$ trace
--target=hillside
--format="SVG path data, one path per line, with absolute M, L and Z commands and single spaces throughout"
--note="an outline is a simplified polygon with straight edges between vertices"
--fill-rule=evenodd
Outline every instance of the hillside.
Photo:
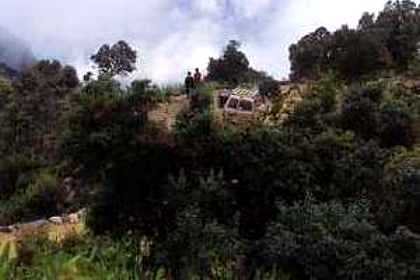
M 102 43 L 88 57 L 92 66 L 89 73 L 78 73 L 75 67 L 56 60 L 39 60 L 17 74 L 11 65 L 15 52 L 7 52 L 8 66 L 0 66 L 7 79 L 0 77 L 0 280 L 74 280 L 133 279 L 192 280 L 196 279 L 247 280 L 273 279 L 284 280 L 420 280 L 420 81 L 420 57 L 418 50 L 420 39 L 420 6 L 411 1 L 389 1 L 377 15 L 363 14 L 357 27 L 342 26 L 335 31 L 320 27 L 290 45 L 291 81 L 278 81 L 265 72 L 253 68 L 260 60 L 250 61 L 238 40 L 228 41 L 218 56 L 209 58 L 206 73 L 192 65 L 184 69 L 183 64 L 198 61 L 198 54 L 185 55 L 177 48 L 170 48 L 167 55 L 176 58 L 179 64 L 173 69 L 161 60 L 143 58 L 148 52 L 123 40 Z M 177 85 L 163 85 L 143 78 L 145 65 L 154 62 L 158 72 L 183 76 Z M 207 47 L 200 40 L 193 40 L 203 52 Z

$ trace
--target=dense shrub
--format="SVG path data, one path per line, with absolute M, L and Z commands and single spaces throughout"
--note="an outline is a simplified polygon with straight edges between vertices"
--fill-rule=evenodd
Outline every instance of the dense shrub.
M 40 167 L 40 163 L 29 158 L 24 155 L 17 155 L 15 156 L 7 156 L 3 157 L 0 161 L 0 199 L 8 199 L 12 195 L 27 185 L 29 181 L 36 169 Z
M 417 239 L 402 229 L 389 236 L 382 234 L 372 221 L 372 216 L 368 202 L 363 200 L 346 206 L 339 202 L 318 203 L 310 195 L 303 202 L 290 206 L 280 203 L 278 216 L 269 228 L 267 235 L 264 240 L 267 256 L 267 260 L 273 264 L 279 264 L 298 279 L 312 278 L 317 279 L 414 279 L 419 276 L 417 248 L 419 244 Z
M 164 234 L 170 228 L 174 213 L 172 199 L 173 191 L 166 187 L 170 174 L 176 174 L 178 169 L 175 150 L 168 146 L 157 144 L 139 144 L 131 147 L 130 152 L 113 159 L 112 165 L 105 171 L 104 183 L 90 213 L 88 223 L 94 232 L 101 233 L 107 231 L 120 233 L 129 230 L 137 230 L 149 236 Z
M 394 223 L 392 225 L 401 224 L 406 225 L 412 230 L 420 233 L 420 223 L 419 225 L 417 214 L 419 210 L 420 200 L 419 189 L 420 191 L 420 152 L 418 148 L 413 150 L 409 150 L 403 149 L 394 153 L 386 167 L 386 174 L 387 186 L 386 193 L 380 193 L 378 197 L 384 201 L 384 207 L 377 213 L 384 215 L 384 220 Z
M 110 162 L 117 154 L 126 152 L 126 147 L 134 142 L 136 135 L 144 125 L 145 119 L 143 111 L 136 111 L 136 103 L 130 101 L 131 95 L 123 96 L 115 94 L 97 96 L 85 95 L 81 96 L 80 106 L 68 116 L 67 124 L 67 129 L 63 132 L 61 140 L 61 151 L 62 157 L 83 165 L 87 171 L 91 172 L 100 170 Z
M 350 90 L 350 91 L 344 98 L 341 110 L 342 128 L 354 131 L 359 136 L 366 140 L 377 138 L 378 134 L 379 120 L 378 121 L 379 109 L 379 103 L 381 99 L 381 90 L 377 88 L 359 88 L 357 87 Z
M 211 136 L 215 132 L 214 121 L 213 123 L 212 113 L 209 111 L 205 111 L 200 113 L 192 111 L 188 109 L 185 109 L 179 113 L 176 120 L 175 127 L 176 135 L 179 140 L 192 142 L 202 140 Z
M 414 116 L 405 103 L 399 100 L 397 101 L 384 103 L 381 107 L 380 112 L 380 117 L 378 127 L 380 141 L 382 146 L 387 147 L 400 146 L 411 147 L 414 143 L 413 127 L 414 120 Z
M 341 110 L 341 124 L 344 129 L 348 129 L 353 131 L 359 136 L 366 140 L 371 139 L 378 141 L 380 145 L 386 148 L 397 146 L 404 146 L 408 147 L 412 146 L 414 141 L 413 132 L 413 125 L 417 108 L 412 107 L 412 103 L 411 98 L 397 94 L 391 89 L 391 95 L 384 99 L 384 86 L 379 83 L 373 83 L 366 86 L 352 89 L 344 98 Z
M 29 185 L 23 187 L 15 192 L 6 200 L 1 201 L 0 208 L 0 224 L 7 225 L 21 221 L 28 221 L 42 217 L 49 217 L 58 214 L 58 205 L 59 201 L 58 196 L 58 180 L 55 173 L 50 170 L 40 169 L 30 180 Z
M 315 136 L 307 148 L 307 155 L 313 169 L 312 173 L 315 177 L 313 193 L 322 200 L 339 199 L 343 200 L 360 197 L 364 192 L 374 194 L 376 189 L 382 186 L 384 159 L 386 155 L 378 146 L 375 142 L 358 142 L 351 133 L 330 130 Z M 310 187 L 306 186 L 307 190 Z
M 36 236 L 23 241 L 17 246 L 11 242 L 6 251 L 13 252 L 12 256 L 3 259 L 0 251 L 0 275 L 1 279 L 88 279 L 144 279 L 141 273 L 141 264 L 138 260 L 140 249 L 139 242 L 125 238 L 118 241 L 107 238 L 99 238 L 88 235 L 70 237 L 59 243 L 49 240 L 43 236 Z M 157 277 L 162 277 L 165 272 L 156 267 L 156 270 L 149 272 Z
M 214 87 L 210 84 L 200 84 L 195 91 L 195 96 L 190 99 L 190 104 L 193 111 L 203 112 L 207 111 L 211 111 L 213 99 L 213 93 Z
M 71 106 L 71 100 L 78 90 L 79 81 L 78 80 L 76 70 L 70 66 L 63 66 L 57 61 L 42 60 L 25 70 L 13 83 L 13 91 L 9 93 L 6 104 L 0 106 L 0 121 L 2 125 L 0 129 L 1 140 L 0 141 L 0 154 L 10 155 L 15 154 L 25 154 L 39 161 L 46 163 L 57 163 L 58 149 L 57 140 L 59 133 L 60 121 L 62 116 Z
M 321 113 L 322 109 L 322 101 L 318 98 L 309 98 L 304 100 L 298 104 L 294 111 L 287 119 L 284 126 L 302 130 L 308 130 L 309 133 L 315 133 L 319 132 L 323 130 L 325 126 L 322 117 Z

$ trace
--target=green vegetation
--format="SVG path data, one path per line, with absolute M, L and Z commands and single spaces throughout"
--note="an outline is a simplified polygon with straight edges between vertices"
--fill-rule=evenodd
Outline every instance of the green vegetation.
M 384 9 L 376 17 L 372 14 L 366 13 L 360 18 L 358 29 L 351 29 L 346 25 L 334 32 L 329 32 L 325 27 L 321 27 L 314 32 L 305 36 L 297 43 L 290 46 L 291 79 L 299 80 L 304 79 L 315 79 L 330 69 L 334 69 L 343 80 L 352 81 L 370 76 L 386 71 L 393 70 L 399 72 L 414 68 L 417 63 L 417 52 L 420 35 L 419 23 L 420 19 L 419 9 L 415 2 L 408 0 L 387 2 Z
M 87 208 L 86 232 L 57 241 L 35 236 L 17 243 L 0 241 L 0 279 L 239 279 L 416 279 L 420 278 L 420 152 L 415 128 L 419 122 L 420 97 L 415 87 L 405 86 L 412 79 L 415 56 L 411 42 L 420 40 L 410 22 L 417 20 L 418 10 L 410 1 L 389 2 L 378 18 L 364 15 L 357 30 L 344 28 L 332 34 L 322 28 L 307 36 L 291 47 L 292 73 L 295 79 L 308 80 L 308 91 L 293 111 L 281 122 L 272 117 L 269 125 L 258 122 L 246 128 L 233 127 L 220 121 L 213 106 L 214 91 L 221 83 L 233 86 L 239 83 L 259 82 L 264 94 L 275 93 L 278 84 L 262 73 L 253 70 L 237 42 L 231 41 L 220 59 L 210 59 L 208 80 L 197 88 L 199 98 L 177 114 L 173 129 L 160 126 L 149 117 L 150 112 L 171 100 L 171 94 L 179 95 L 179 87 L 159 88 L 147 80 L 135 81 L 123 88 L 117 78 L 134 70 L 137 54 L 126 42 L 103 46 L 91 59 L 98 65 L 98 76 L 87 74 L 82 84 L 77 78 L 75 70 L 56 61 L 40 61 L 14 80 L 0 79 L 0 198 L 0 225 L 8 225 Z M 281 108 L 285 98 L 273 98 L 274 108 Z M 400 27 L 393 29 L 391 22 Z

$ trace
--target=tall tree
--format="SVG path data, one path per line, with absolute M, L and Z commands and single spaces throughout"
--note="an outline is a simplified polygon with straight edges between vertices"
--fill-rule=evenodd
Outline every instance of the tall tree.
M 291 80 L 302 79 L 313 79 L 318 77 L 328 63 L 328 48 L 331 37 L 330 32 L 324 27 L 319 27 L 316 31 L 305 36 L 296 44 L 291 45 L 289 51 L 290 51 L 291 71 Z
M 226 82 L 236 84 L 243 82 L 247 82 L 248 78 L 249 68 L 249 62 L 245 54 L 241 51 L 239 49 L 241 45 L 238 41 L 231 40 L 225 49 L 223 54 L 221 58 L 217 59 L 211 58 L 208 67 L 208 74 L 207 78 L 212 81 Z
M 375 15 L 367 12 L 365 12 L 359 21 L 358 26 L 358 30 L 368 30 L 374 27 L 375 21 Z
M 347 79 L 356 79 L 366 74 L 391 67 L 397 70 L 406 70 L 413 58 L 417 55 L 420 38 L 420 9 L 415 2 L 408 0 L 400 1 L 388 1 L 376 19 L 374 14 L 364 13 L 359 21 L 358 28 L 354 30 L 344 27 L 331 34 L 323 27 L 305 36 L 295 44 L 290 46 L 291 79 L 317 79 L 320 73 L 332 67 Z
M 109 75 L 112 77 L 118 75 L 126 75 L 134 71 L 136 68 L 135 64 L 137 59 L 137 52 L 132 48 L 124 41 L 120 41 L 115 44 L 111 46 L 105 44 L 101 46 L 97 53 L 91 56 L 92 61 L 99 67 L 100 74 L 104 74 Z
M 417 47 L 420 37 L 420 17 L 419 10 L 415 2 L 408 0 L 404 0 L 402 1 L 388 1 L 383 11 L 379 15 L 375 24 L 375 26 L 382 36 L 397 68 L 402 69 L 406 69 L 410 60 L 414 57 L 417 51 Z
M 344 26 L 335 32 L 332 37 L 329 49 L 329 56 L 330 66 L 338 72 L 345 80 L 353 80 L 361 78 L 364 75 L 386 68 L 386 48 L 377 40 L 367 32 L 363 32 L 351 29 L 346 26 Z
M 5 106 L 6 110 L 2 115 L 0 122 L 7 125 L 3 126 L 2 133 L 9 145 L 15 147 L 20 154 L 28 153 L 39 158 L 46 158 L 53 159 L 55 155 L 59 120 L 68 108 L 70 94 L 77 89 L 79 82 L 76 71 L 73 67 L 67 66 L 63 66 L 57 61 L 41 60 L 32 67 L 23 72 L 19 78 L 13 83 L 14 91 L 10 94 Z

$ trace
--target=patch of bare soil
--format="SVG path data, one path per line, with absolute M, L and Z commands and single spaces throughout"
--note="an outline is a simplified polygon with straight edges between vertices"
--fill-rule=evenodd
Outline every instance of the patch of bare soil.
M 177 96 L 170 96 L 169 102 L 160 104 L 153 110 L 149 114 L 149 120 L 155 123 L 161 128 L 163 128 L 169 132 L 172 131 L 174 125 L 176 120 L 176 116 L 185 108 L 188 107 L 189 103 L 188 98 L 184 95 Z
M 77 213 L 61 216 L 52 217 L 48 219 L 42 219 L 26 223 L 12 225 L 8 227 L 2 227 L 2 231 L 0 231 L 0 246 L 6 242 L 18 242 L 32 237 L 41 236 L 47 236 L 50 240 L 58 242 L 70 236 L 77 235 L 83 232 L 85 228 L 82 216 L 83 216 L 84 210 Z

